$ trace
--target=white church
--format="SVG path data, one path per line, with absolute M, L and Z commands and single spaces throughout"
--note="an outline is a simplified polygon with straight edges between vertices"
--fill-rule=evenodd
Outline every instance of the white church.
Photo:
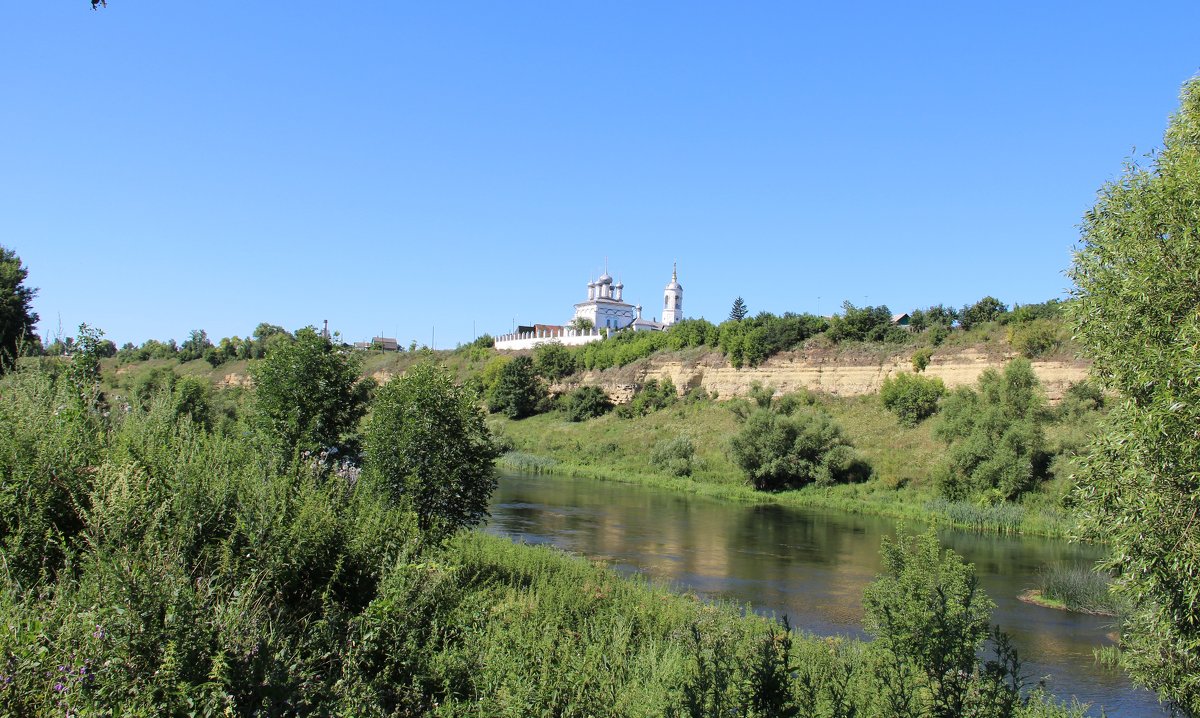
M 519 327 L 517 331 L 497 338 L 494 346 L 500 350 L 514 350 L 529 349 L 544 342 L 556 342 L 566 345 L 575 346 L 605 339 L 612 333 L 622 330 L 645 331 L 662 331 L 683 318 L 682 307 L 683 287 L 678 283 L 677 268 L 673 266 L 671 281 L 664 288 L 662 321 L 644 319 L 641 305 L 628 304 L 623 298 L 624 285 L 605 272 L 597 280 L 587 283 L 587 299 L 574 305 L 574 315 L 567 325 L 549 325 L 539 324 Z

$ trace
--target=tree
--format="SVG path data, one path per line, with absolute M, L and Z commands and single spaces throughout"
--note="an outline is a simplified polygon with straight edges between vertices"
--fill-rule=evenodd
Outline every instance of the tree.
M 566 347 L 558 342 L 547 342 L 538 345 L 534 350 L 534 364 L 536 373 L 552 383 L 574 373 L 576 369 L 574 354 Z
M 1042 427 L 1048 416 L 1045 397 L 1029 362 L 1024 359 L 1014 359 L 1006 365 L 1002 373 L 989 368 L 979 377 L 977 391 L 967 387 L 958 388 L 943 399 L 939 422 L 934 428 L 934 434 L 949 445 L 947 466 L 939 481 L 942 492 L 950 499 L 961 499 L 972 493 L 991 493 L 995 498 L 1009 500 L 1017 498 L 1044 478 L 1049 459 Z
M 294 341 L 277 343 L 262 361 L 250 367 L 255 386 L 255 409 L 260 423 L 286 458 L 296 451 L 317 451 L 329 448 L 352 451 L 355 447 L 357 426 L 365 411 L 365 388 L 358 383 L 359 363 L 357 355 L 337 347 L 311 327 L 297 331 Z
M 462 528 L 480 524 L 486 518 L 489 499 L 496 486 L 493 463 L 499 454 L 472 393 L 454 384 L 448 372 L 428 362 L 422 362 L 382 387 L 373 402 L 371 415 L 364 430 L 364 472 L 379 483 L 395 501 L 407 502 L 415 510 L 421 530 L 436 541 Z
M 875 637 L 872 647 L 887 656 L 880 672 L 884 699 L 898 715 L 902 705 L 908 708 L 904 713 L 950 718 L 966 715 L 1011 715 L 1020 695 L 1019 662 L 1004 633 L 990 630 L 990 616 L 995 603 L 981 590 L 974 568 L 951 550 L 943 552 L 933 530 L 920 537 L 901 537 L 894 542 L 885 537 L 880 548 L 885 572 L 864 591 L 865 629 Z M 998 660 L 981 666 L 976 655 L 989 635 L 995 640 Z
M 848 341 L 902 341 L 908 334 L 898 327 L 893 326 L 891 321 L 892 315 L 887 305 L 858 307 L 846 300 L 842 305 L 843 313 L 833 318 L 828 329 L 828 337 L 835 342 Z
M 1081 242 L 1069 274 L 1075 285 L 1068 308 L 1080 343 L 1093 360 L 1093 372 L 1107 387 L 1123 396 L 1079 471 L 1077 495 L 1088 533 L 1110 545 L 1107 567 L 1116 573 L 1114 590 L 1130 599 L 1134 606 L 1122 630 L 1122 658 L 1131 676 L 1189 715 L 1200 715 L 1200 557 L 1200 523 L 1196 519 L 1200 480 L 1200 374 L 1197 370 L 1196 349 L 1200 341 L 1200 76 L 1184 84 L 1180 109 L 1169 121 L 1163 147 L 1147 169 L 1129 162 L 1122 177 L 1102 187 L 1097 205 L 1084 216 Z
M 747 316 L 748 310 L 746 305 L 742 297 L 740 295 L 734 299 L 728 319 L 731 321 L 740 321 Z
M 19 345 L 23 340 L 36 341 L 34 330 L 39 318 L 30 308 L 38 289 L 23 286 L 28 274 L 27 268 L 22 266 L 20 258 L 10 249 L 0 245 L 0 372 L 3 372 L 18 354 Z
M 541 384 L 534 372 L 532 359 L 527 356 L 520 356 L 503 365 L 488 398 L 488 408 L 492 413 L 502 412 L 511 419 L 518 419 L 533 415 L 539 402 L 545 394 L 545 389 Z
M 205 352 L 213 346 L 207 335 L 206 331 L 199 329 L 191 331 L 187 340 L 180 346 L 179 359 L 182 363 L 202 358 L 204 357 Z
M 977 325 L 997 319 L 1007 312 L 1007 306 L 994 297 L 986 296 L 974 304 L 963 307 L 959 314 L 959 321 L 962 328 L 968 330 Z

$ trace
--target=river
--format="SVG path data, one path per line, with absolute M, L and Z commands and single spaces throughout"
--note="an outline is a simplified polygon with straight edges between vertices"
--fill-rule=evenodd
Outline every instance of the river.
M 640 573 L 707 598 L 749 604 L 759 613 L 789 616 L 792 626 L 816 634 L 862 636 L 862 590 L 882 570 L 878 554 L 881 539 L 902 529 L 915 533 L 925 528 L 884 518 L 778 506 L 748 506 L 635 485 L 571 478 L 502 473 L 491 506 L 489 532 L 529 543 L 550 544 L 576 554 L 602 559 L 621 574 Z M 1122 672 L 1097 665 L 1092 648 L 1110 643 L 1113 619 L 1069 613 L 1027 604 L 1016 598 L 1023 590 L 1037 586 L 1037 570 L 1051 562 L 1087 564 L 1099 557 L 1098 549 L 1053 539 L 997 536 L 946 530 L 938 532 L 942 543 L 975 564 L 984 589 L 997 605 L 992 620 L 1012 636 L 1024 663 L 1023 672 L 1032 682 L 1045 677 L 1048 689 L 1059 697 L 1093 704 L 1092 713 L 1124 718 L 1167 715 L 1150 692 L 1134 688 Z

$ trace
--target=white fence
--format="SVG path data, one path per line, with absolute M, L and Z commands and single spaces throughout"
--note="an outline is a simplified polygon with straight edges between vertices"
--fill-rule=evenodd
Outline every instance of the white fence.
M 567 328 L 505 334 L 495 339 L 495 349 L 500 350 L 523 350 L 530 349 L 542 343 L 555 342 L 568 346 L 577 346 L 605 339 L 608 333 L 595 328 L 583 331 Z

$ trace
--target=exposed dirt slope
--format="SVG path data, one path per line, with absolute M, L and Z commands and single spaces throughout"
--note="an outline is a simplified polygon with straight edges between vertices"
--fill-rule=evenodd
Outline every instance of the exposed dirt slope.
M 601 385 L 618 402 L 627 400 L 636 386 L 650 379 L 669 379 L 682 390 L 698 386 L 723 398 L 745 395 L 755 381 L 785 393 L 802 388 L 836 395 L 851 396 L 877 393 L 885 378 L 899 372 L 911 372 L 911 349 L 885 357 L 835 355 L 828 352 L 792 352 L 776 355 L 758 367 L 735 369 L 718 353 L 696 355 L 660 354 L 619 369 L 585 373 L 574 383 Z M 998 369 L 1016 354 L 986 352 L 971 347 L 935 353 L 924 373 L 928 376 L 941 378 L 949 388 L 975 383 L 981 373 L 989 367 Z M 1051 401 L 1058 401 L 1071 383 L 1087 378 L 1090 364 L 1086 361 L 1063 359 L 1033 361 L 1033 367 Z

